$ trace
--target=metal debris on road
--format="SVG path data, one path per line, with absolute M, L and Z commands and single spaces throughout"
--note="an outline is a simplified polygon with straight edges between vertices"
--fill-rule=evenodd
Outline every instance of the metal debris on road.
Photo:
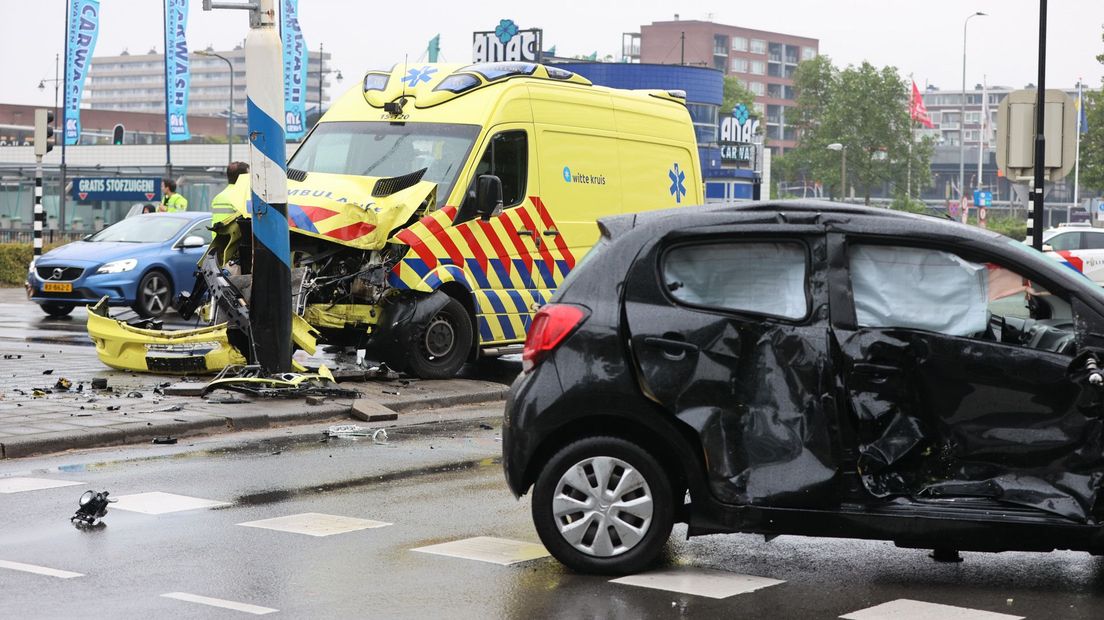
M 126 394 L 127 399 L 128 398 L 142 398 L 145 396 L 139 391 L 131 391 Z
M 52 369 L 47 369 L 49 370 L 45 370 L 41 373 L 44 375 L 50 375 L 55 371 Z
M 71 522 L 78 526 L 88 527 L 97 525 L 100 520 L 106 515 L 108 504 L 116 502 L 116 499 L 109 499 L 109 492 L 105 491 L 99 493 L 89 490 L 84 493 L 79 500 L 79 506 L 76 512 L 71 518 Z
M 108 381 L 107 378 L 93 378 L 91 382 L 91 387 L 94 389 L 107 389 L 108 385 Z
M 343 425 L 335 425 L 330 427 L 322 433 L 328 438 L 339 437 L 370 437 L 374 443 L 385 444 L 388 440 L 388 436 L 385 429 L 380 428 L 375 430 L 366 429 L 354 424 L 347 424 Z
M 69 391 L 72 387 L 72 381 L 64 377 L 60 377 L 57 381 L 54 386 L 55 389 L 64 390 Z
M 183 405 L 179 404 L 176 404 L 165 407 L 154 409 L 140 411 L 137 413 L 155 413 L 174 412 L 178 412 L 184 409 Z
M 177 443 L 177 439 L 173 437 L 169 436 L 159 437 L 153 439 L 152 442 L 153 444 L 162 445 L 174 445 Z
M 202 394 L 218 389 L 232 390 L 254 396 L 270 398 L 291 398 L 303 396 L 328 396 L 342 398 L 354 398 L 360 395 L 358 391 L 346 388 L 337 387 L 333 375 L 324 365 L 319 368 L 317 373 L 284 373 L 272 376 L 265 376 L 259 366 L 229 366 L 221 372 L 216 379 L 206 385 Z

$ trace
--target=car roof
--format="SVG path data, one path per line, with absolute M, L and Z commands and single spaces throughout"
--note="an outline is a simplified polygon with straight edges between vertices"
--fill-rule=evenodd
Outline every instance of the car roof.
M 620 229 L 650 227 L 666 230 L 704 226 L 752 224 L 795 224 L 818 225 L 849 232 L 880 234 L 904 234 L 917 237 L 948 237 L 985 242 L 1003 238 L 1000 234 L 944 218 L 868 206 L 824 201 L 798 200 L 777 200 L 670 209 L 629 214 L 603 219 L 603 226 L 615 233 Z

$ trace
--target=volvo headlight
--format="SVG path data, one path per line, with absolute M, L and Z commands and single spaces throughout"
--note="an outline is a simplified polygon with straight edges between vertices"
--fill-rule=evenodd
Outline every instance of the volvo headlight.
M 133 270 L 137 264 L 137 259 L 125 259 L 106 263 L 99 267 L 96 272 L 98 274 L 108 274 L 119 273 Z

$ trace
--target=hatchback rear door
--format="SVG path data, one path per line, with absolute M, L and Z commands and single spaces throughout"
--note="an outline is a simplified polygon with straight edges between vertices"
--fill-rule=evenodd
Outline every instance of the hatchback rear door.
M 632 357 L 642 393 L 699 433 L 705 453 L 711 490 L 720 501 L 736 504 L 808 506 L 830 493 L 837 469 L 829 430 L 835 413 L 830 393 L 825 252 L 823 236 L 817 228 L 790 226 L 771 231 L 735 230 L 720 234 L 687 233 L 668 236 L 645 250 L 631 269 L 625 283 L 624 312 Z

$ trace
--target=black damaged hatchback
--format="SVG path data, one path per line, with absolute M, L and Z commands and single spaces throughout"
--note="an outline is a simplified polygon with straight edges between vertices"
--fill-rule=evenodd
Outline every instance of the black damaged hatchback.
M 733 532 L 879 539 L 953 558 L 960 551 L 1072 549 L 1104 555 L 1104 374 L 1104 291 L 1068 266 L 1007 237 L 937 218 L 827 203 L 785 202 L 636 214 L 602 220 L 600 241 L 534 318 L 524 350 L 524 370 L 512 386 L 503 431 L 504 469 L 509 486 L 518 498 L 532 489 L 532 515 L 542 543 L 565 565 L 587 573 L 637 572 L 655 561 L 676 522 L 686 522 L 689 536 Z

